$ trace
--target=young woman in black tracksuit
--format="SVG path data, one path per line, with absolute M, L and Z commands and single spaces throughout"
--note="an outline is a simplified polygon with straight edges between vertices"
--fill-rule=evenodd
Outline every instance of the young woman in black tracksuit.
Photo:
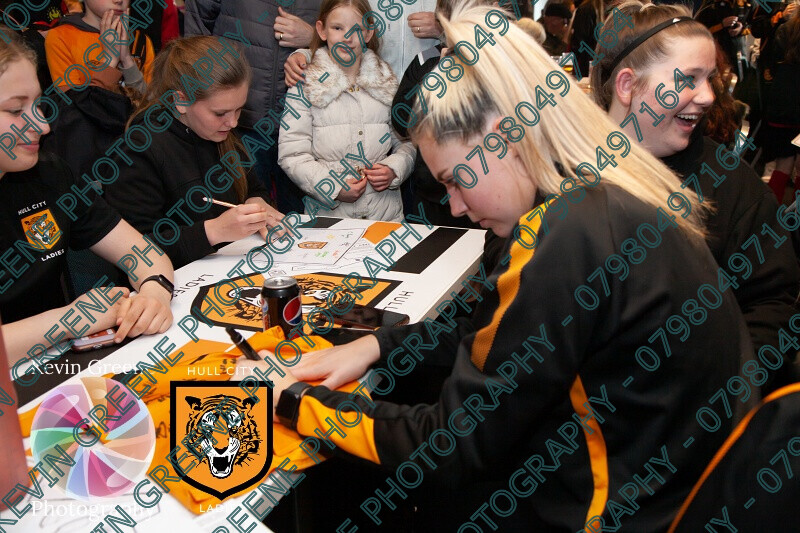
M 142 125 L 151 130 L 152 144 L 142 152 L 131 149 L 128 145 L 141 146 L 145 143 L 144 135 L 137 131 L 131 134 L 132 142 L 123 144 L 114 157 L 121 171 L 117 180 L 105 188 L 106 198 L 130 224 L 150 237 L 165 250 L 177 268 L 212 253 L 223 244 L 243 238 L 258 231 L 265 236 L 267 228 L 277 223 L 282 215 L 266 203 L 267 191 L 249 170 L 253 166 L 233 131 L 246 98 L 251 76 L 250 68 L 241 50 L 236 58 L 226 52 L 227 69 L 216 61 L 207 81 L 192 67 L 202 58 L 214 58 L 209 49 L 221 56 L 222 46 L 215 37 L 193 37 L 170 42 L 155 59 L 153 79 L 129 126 Z M 177 90 L 176 117 L 158 99 Z M 192 92 L 183 85 L 188 76 L 210 85 Z M 203 196 L 237 205 L 231 208 L 205 202 Z M 154 228 L 157 222 L 166 217 L 172 222 L 163 222 Z
M 741 268 L 742 260 L 733 254 L 744 254 L 753 268 L 750 274 L 739 273 L 734 293 L 744 315 L 756 352 L 765 345 L 779 346 L 779 328 L 787 330 L 799 289 L 797 264 L 789 241 L 775 247 L 789 233 L 776 221 L 777 204 L 769 189 L 745 162 L 737 163 L 712 139 L 703 136 L 703 115 L 715 101 L 710 81 L 716 74 L 713 38 L 701 24 L 688 22 L 672 25 L 653 35 L 624 57 L 619 55 L 631 42 L 657 25 L 689 13 L 679 6 L 642 6 L 630 5 L 621 10 L 633 19 L 634 31 L 627 28 L 620 31 L 618 43 L 595 68 L 592 74 L 593 95 L 600 106 L 608 110 L 614 123 L 621 123 L 644 102 L 666 117 L 654 128 L 648 115 L 639 115 L 643 146 L 659 157 L 684 180 L 684 194 L 701 197 L 716 208 L 707 219 L 708 245 L 718 264 L 735 274 L 730 267 Z M 675 68 L 693 77 L 695 88 L 683 87 L 679 94 L 679 100 L 672 109 L 666 109 L 654 99 L 656 85 L 663 82 L 666 90 L 675 90 Z M 786 363 L 768 380 L 767 390 L 795 381 L 794 349 L 786 352 Z M 650 60 L 660 48 L 667 50 L 667 55 L 654 62 Z M 631 120 L 624 131 L 633 139 L 637 136 Z M 771 237 L 762 227 L 768 225 L 777 237 Z M 754 234 L 758 240 L 758 245 L 748 241 Z M 693 192 L 699 186 L 699 194 Z
M 739 370 L 751 347 L 735 300 L 726 286 L 717 287 L 717 265 L 705 244 L 699 202 L 688 199 L 685 219 L 665 202 L 681 183 L 660 161 L 619 133 L 609 137 L 616 127 L 522 31 L 511 24 L 503 36 L 495 34 L 496 45 L 482 47 L 480 61 L 465 69 L 457 87 L 438 97 L 423 89 L 428 111 L 411 133 L 432 173 L 446 186 L 453 215 L 463 215 L 507 238 L 504 260 L 489 274 L 474 316 L 438 329 L 432 321 L 378 332 L 348 345 L 308 354 L 291 370 L 270 359 L 285 375 L 272 371 L 280 420 L 306 437 L 330 430 L 332 420 L 346 436 L 330 434 L 337 449 L 393 469 L 409 460 L 424 472 L 426 482 L 446 462 L 458 462 L 460 476 L 449 480 L 453 491 L 477 479 L 502 479 L 529 531 L 580 531 L 588 521 L 596 531 L 600 522 L 629 531 L 662 532 L 734 422 L 723 415 L 715 432 L 704 431 L 694 415 Z M 435 405 L 401 406 L 330 390 L 361 375 L 371 365 L 382 361 L 393 380 L 419 364 L 450 358 L 453 369 Z M 475 25 L 501 27 L 500 16 L 487 7 L 458 6 L 450 21 L 442 20 L 448 44 L 474 39 Z M 657 469 L 659 478 L 625 497 L 625 487 L 648 475 L 644 465 L 666 453 L 670 464 Z M 507 153 L 485 153 L 485 163 L 470 154 L 488 133 L 506 138 Z M 586 171 L 584 188 L 574 175 L 595 166 L 598 146 L 615 155 L 617 166 L 604 165 L 599 182 Z M 555 98 L 533 118 L 536 86 Z M 354 501 L 349 527 L 372 524 Z M 484 510 L 501 531 L 506 522 L 487 505 Z M 398 520 L 386 505 L 378 517 L 383 521 Z M 526 127 L 517 111 L 520 104 L 529 111 Z M 297 380 L 324 379 L 321 386 L 311 387 Z M 413 482 L 410 466 L 404 465 L 403 479 Z M 267 372 L 268 364 L 240 362 Z M 455 523 L 472 521 L 468 512 Z
M 69 302 L 63 289 L 64 277 L 67 272 L 67 251 L 89 249 L 98 256 L 112 263 L 117 262 L 134 247 L 147 248 L 143 236 L 127 223 L 93 190 L 85 191 L 81 201 L 75 201 L 75 192 L 85 185 L 58 156 L 40 152 L 40 138 L 50 132 L 49 124 L 40 118 L 38 104 L 42 91 L 37 78 L 37 55 L 9 28 L 0 26 L 4 38 L 0 45 L 0 136 L 6 140 L 0 158 L 0 295 L 0 311 L 4 341 L 13 375 L 26 385 L 35 382 L 42 371 L 38 366 L 58 357 L 70 347 L 73 339 L 116 327 L 115 342 L 142 334 L 164 333 L 173 321 L 171 309 L 173 268 L 167 258 L 153 255 L 150 264 L 141 264 L 129 281 L 138 293 L 130 297 L 127 289 L 112 289 L 113 284 L 103 284 Z M 34 363 L 23 372 L 35 377 L 22 379 L 18 365 L 27 365 L 26 360 Z M 67 318 L 85 313 L 87 319 L 67 323 Z M 43 351 L 53 345 L 59 345 L 56 353 Z

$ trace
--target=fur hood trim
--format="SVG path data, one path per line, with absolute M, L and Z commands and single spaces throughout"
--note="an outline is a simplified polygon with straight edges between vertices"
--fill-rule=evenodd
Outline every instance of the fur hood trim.
M 346 92 L 351 85 L 347 77 L 337 62 L 330 57 L 327 47 L 322 47 L 316 51 L 313 58 L 306 71 L 306 81 L 304 87 L 305 94 L 313 106 L 320 108 L 325 108 L 339 96 L 342 92 Z M 374 98 L 385 105 L 390 107 L 399 84 L 389 65 L 385 62 L 374 52 L 368 49 L 362 59 L 359 73 L 355 84 Z M 320 83 L 320 78 L 327 73 L 327 77 Z

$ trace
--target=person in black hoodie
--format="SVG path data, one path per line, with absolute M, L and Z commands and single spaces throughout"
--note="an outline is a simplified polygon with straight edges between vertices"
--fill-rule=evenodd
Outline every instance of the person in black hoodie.
M 751 274 L 741 273 L 734 292 L 744 315 L 756 351 L 768 344 L 779 347 L 779 328 L 787 329 L 798 293 L 798 268 L 790 243 L 782 241 L 789 234 L 776 220 L 777 204 L 771 192 L 750 167 L 742 161 L 732 169 L 731 161 L 737 160 L 716 142 L 702 135 L 703 125 L 701 120 L 714 101 L 712 78 L 717 75 L 714 44 L 710 33 L 698 22 L 683 19 L 676 23 L 670 21 L 689 14 L 683 7 L 630 5 L 621 10 L 633 18 L 635 30 L 620 30 L 618 43 L 593 70 L 591 81 L 594 98 L 600 106 L 607 110 L 615 123 L 622 123 L 632 111 L 642 130 L 637 133 L 631 119 L 625 129 L 631 139 L 642 134 L 641 144 L 671 167 L 684 180 L 685 196 L 693 196 L 716 208 L 707 219 L 708 235 L 707 242 L 718 264 L 727 270 L 740 267 L 741 258 L 737 254 L 743 254 L 752 266 Z M 768 383 L 766 390 L 792 381 L 795 370 L 790 364 L 783 364 L 774 378 Z M 644 102 L 665 118 L 654 127 L 649 116 L 634 113 Z M 662 102 L 673 107 L 667 110 L 655 97 L 657 84 L 664 82 L 661 91 L 674 91 L 676 100 L 661 92 Z M 687 81 L 679 78 L 676 69 L 689 78 L 694 87 L 683 86 Z M 785 357 L 790 363 L 795 359 L 796 351 L 788 350 Z M 660 24 L 663 28 L 647 38 L 641 39 Z M 635 42 L 636 46 L 624 57 L 620 53 Z M 657 62 L 647 58 L 662 56 L 660 49 L 668 51 Z
M 419 204 L 421 204 L 426 216 L 435 225 L 472 228 L 479 227 L 464 216 L 458 217 L 451 216 L 449 208 L 440 202 L 446 194 L 445 188 L 436 181 L 417 150 L 415 164 L 409 179 L 411 183 L 412 195 L 412 213 L 419 216 Z M 437 66 L 441 57 L 442 45 L 438 45 L 420 53 L 407 67 L 393 100 L 392 106 L 397 112 L 392 114 L 392 123 L 401 138 L 407 138 L 408 111 L 413 105 L 416 99 L 416 93 L 412 91 L 416 86 L 421 84 L 426 75 Z
M 421 207 L 429 221 L 435 225 L 478 229 L 480 227 L 465 215 L 454 216 L 444 200 L 447 194 L 445 187 L 434 178 L 417 149 L 414 167 L 409 177 L 412 199 L 410 213 L 419 216 Z M 436 68 L 445 50 L 441 43 L 418 54 L 407 67 L 392 102 L 393 111 L 391 117 L 393 127 L 401 138 L 408 138 L 408 131 L 407 127 L 410 123 L 410 111 L 416 100 L 415 86 L 421 85 L 426 75 Z M 483 260 L 488 269 L 497 263 L 504 239 L 500 239 L 491 229 L 486 232 Z M 452 9 L 452 2 L 448 0 L 437 0 L 436 13 L 449 19 Z
M 223 45 L 217 37 L 191 37 L 170 42 L 157 56 L 152 80 L 142 101 L 129 121 L 129 127 L 142 124 L 152 131 L 152 143 L 143 152 L 132 150 L 129 145 L 140 146 L 146 144 L 145 136 L 138 130 L 131 134 L 132 143 L 124 143 L 114 156 L 121 170 L 117 181 L 105 187 L 107 200 L 131 224 L 144 233 L 151 234 L 164 249 L 177 268 L 212 253 L 222 245 L 259 232 L 265 237 L 268 228 L 277 224 L 283 216 L 266 202 L 267 192 L 249 170 L 253 165 L 241 142 L 233 132 L 246 99 L 252 71 L 239 48 L 235 56 L 229 52 L 233 44 Z M 162 104 L 159 98 L 172 93 L 177 118 L 165 110 L 155 113 Z M 201 59 L 222 58 L 224 53 L 225 60 L 215 59 L 211 70 L 200 76 L 194 67 Z M 204 197 L 237 205 L 227 208 L 204 201 Z M 171 221 L 154 227 L 165 216 Z M 192 79 L 196 85 L 190 87 L 183 85 Z

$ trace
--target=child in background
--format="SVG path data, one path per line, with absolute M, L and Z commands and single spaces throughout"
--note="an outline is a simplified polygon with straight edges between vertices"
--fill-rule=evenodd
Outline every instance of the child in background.
M 287 120 L 290 129 L 281 129 L 279 140 L 279 163 L 286 173 L 305 193 L 331 207 L 318 213 L 339 217 L 392 221 L 401 221 L 403 216 L 400 185 L 409 175 L 413 166 L 415 151 L 412 145 L 398 140 L 390 125 L 391 106 L 398 82 L 391 69 L 378 55 L 379 41 L 373 30 L 365 27 L 362 20 L 370 8 L 366 0 L 324 0 L 311 45 L 313 57 L 306 72 L 306 83 L 289 91 L 290 95 L 307 98 L 312 107 L 294 106 L 301 118 Z M 334 190 L 325 196 L 314 187 L 326 178 L 334 182 Z M 346 158 L 351 165 L 350 170 L 340 162 L 349 154 L 363 154 L 364 162 Z M 345 63 L 354 58 L 352 66 L 345 67 L 331 55 L 335 46 L 335 54 Z M 330 177 L 329 172 L 342 176 L 346 185 Z M 361 31 L 349 31 L 358 25 Z M 360 41 L 361 35 L 366 46 L 366 51 Z
M 136 30 L 129 44 L 126 26 L 121 19 L 121 15 L 129 13 L 129 0 L 84 0 L 84 14 L 64 17 L 58 26 L 49 32 L 45 40 L 47 60 L 53 80 L 63 79 L 58 88 L 65 90 L 70 89 L 64 80 L 65 71 L 73 64 L 85 65 L 91 76 L 91 84 L 119 93 L 120 80 L 127 86 L 143 93 L 150 78 L 153 59 L 155 54 L 152 42 L 143 32 Z M 128 44 L 109 45 L 99 37 L 109 29 L 115 30 L 117 42 Z M 86 82 L 80 70 L 72 70 L 69 77 L 74 85 L 79 86 Z M 88 56 L 88 64 L 83 56 Z

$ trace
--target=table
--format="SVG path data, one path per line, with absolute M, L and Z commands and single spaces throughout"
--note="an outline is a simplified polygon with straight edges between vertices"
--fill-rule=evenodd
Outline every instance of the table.
M 485 231 L 408 224 L 419 236 L 408 235 L 404 240 L 410 250 L 405 250 L 397 239 L 393 239 L 396 250 L 389 255 L 390 246 L 386 244 L 381 247 L 396 263 L 387 271 L 381 271 L 376 277 L 378 284 L 363 293 L 368 305 L 408 314 L 412 323 L 437 315 L 436 306 L 449 297 L 451 291 L 458 291 L 462 281 L 476 270 L 482 254 Z M 192 341 L 189 334 L 178 326 L 178 321 L 203 299 L 198 297 L 219 281 L 243 277 L 228 275 L 244 257 L 244 253 L 264 242 L 253 236 L 224 247 L 216 253 L 177 270 L 175 274 L 175 297 L 171 306 L 176 321 L 165 334 L 138 338 L 117 347 L 80 354 L 68 352 L 45 369 L 58 371 L 41 377 L 31 388 L 16 384 L 21 414 L 38 405 L 43 395 L 55 385 L 82 377 L 116 373 L 133 368 L 164 335 L 179 348 Z M 202 531 L 212 531 L 218 526 L 233 527 L 224 519 L 246 497 L 228 498 L 219 507 L 197 516 L 167 495 L 153 508 L 144 509 L 135 503 L 131 494 L 97 503 L 96 516 L 88 516 L 90 509 L 84 508 L 83 516 L 75 516 L 75 507 L 81 503 L 66 498 L 59 490 L 41 483 L 45 495 L 41 500 L 29 496 L 17 507 L 22 508 L 29 502 L 35 505 L 15 526 L 8 526 L 11 531 L 61 533 L 90 530 L 119 504 L 138 522 L 135 531 L 172 532 L 183 526 Z M 275 255 L 276 262 L 264 276 L 291 275 L 300 277 L 305 300 L 324 299 L 325 292 L 333 283 L 354 271 L 367 280 L 368 272 L 363 261 L 366 256 L 386 264 L 387 260 L 375 247 L 393 231 L 398 235 L 406 231 L 400 224 L 347 219 L 320 218 L 300 228 L 301 240 L 325 238 L 326 232 L 335 237 L 344 237 L 349 233 L 353 243 L 333 264 L 323 265 L 283 261 L 292 258 Z M 241 329 L 252 328 L 260 319 L 252 315 L 252 291 L 241 291 L 235 310 L 225 315 Z M 222 327 L 209 327 L 202 323 L 194 333 L 203 340 L 232 344 Z M 314 256 L 327 250 L 317 244 L 305 249 L 309 256 L 331 261 L 328 256 Z M 252 280 L 261 279 L 245 263 L 240 272 Z M 258 531 L 270 531 L 260 523 Z M 241 287 L 247 287 L 243 280 L 238 280 Z

